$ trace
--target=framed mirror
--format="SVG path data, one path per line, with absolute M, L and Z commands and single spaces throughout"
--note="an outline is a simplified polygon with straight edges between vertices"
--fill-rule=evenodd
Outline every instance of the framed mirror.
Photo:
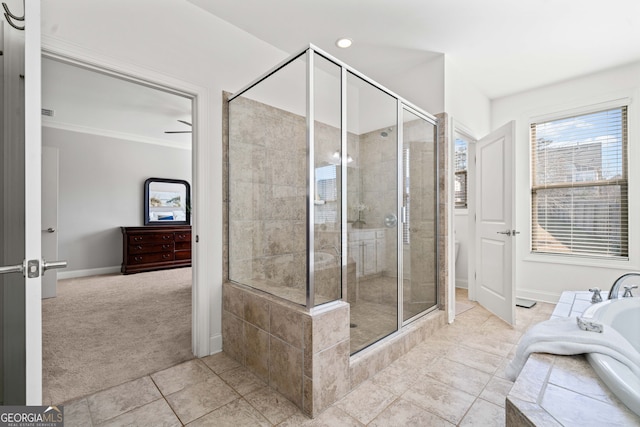
M 144 225 L 190 225 L 190 185 L 187 181 L 183 180 L 156 178 L 148 178 L 144 184 Z

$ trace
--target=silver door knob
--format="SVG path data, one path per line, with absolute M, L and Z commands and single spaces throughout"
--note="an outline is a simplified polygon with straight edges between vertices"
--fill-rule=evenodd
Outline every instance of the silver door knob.
M 511 236 L 512 232 L 511 230 L 507 230 L 505 231 L 500 231 L 496 233 L 499 234 L 503 234 L 509 236 Z
M 50 262 L 43 260 L 42 264 L 42 268 L 43 274 L 48 270 L 53 269 L 67 268 L 67 262 L 66 260 L 60 261 L 52 261 Z
M 42 231 L 44 232 L 53 233 L 57 230 L 55 228 L 51 227 L 47 228 L 49 229 L 43 230 Z

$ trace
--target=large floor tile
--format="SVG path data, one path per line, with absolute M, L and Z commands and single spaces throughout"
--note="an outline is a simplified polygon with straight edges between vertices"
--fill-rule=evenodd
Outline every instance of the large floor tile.
M 273 424 L 277 424 L 285 420 L 300 411 L 296 406 L 279 393 L 267 386 L 247 394 L 244 398 L 266 418 Z
M 478 396 L 482 391 L 491 378 L 491 375 L 474 368 L 469 367 L 458 362 L 452 361 L 446 358 L 441 358 L 433 364 L 422 369 L 423 373 L 444 383 L 473 395 Z
M 458 423 L 466 413 L 477 397 L 442 383 L 434 379 L 426 378 L 422 381 L 418 382 L 403 395 L 403 398 L 410 401 L 414 404 L 454 424 Z
M 220 374 L 220 378 L 230 386 L 239 394 L 243 396 L 266 386 L 266 383 L 247 369 L 243 367 L 239 367 L 234 369 L 228 370 Z
M 125 426 L 148 427 L 181 427 L 182 423 L 178 419 L 170 407 L 164 399 L 160 399 L 153 402 L 123 414 L 99 425 L 99 427 L 120 427 Z
M 182 422 L 186 424 L 240 397 L 236 392 L 218 377 L 215 376 L 203 382 L 192 385 L 166 397 L 167 400 Z
M 323 412 L 317 417 L 315 419 L 311 419 L 302 414 L 296 414 L 286 420 L 277 426 L 280 427 L 359 427 L 363 427 L 364 425 L 344 411 L 336 406 L 332 406 Z
M 391 404 L 397 397 L 392 393 L 371 381 L 366 381 L 338 402 L 337 406 L 364 424 L 367 424 Z
M 494 427 L 498 427 L 505 426 L 505 412 L 504 408 L 493 404 L 481 399 L 477 399 L 459 424 L 460 427 L 485 427 L 489 426 Z
M 166 396 L 181 390 L 188 386 L 202 382 L 216 375 L 200 360 L 194 359 L 153 374 L 152 373 L 151 377 L 162 393 Z
M 250 405 L 245 399 L 237 399 L 188 424 L 189 427 L 270 427 L 271 423 L 257 410 Z
M 368 426 L 373 427 L 404 426 L 418 426 L 441 427 L 453 427 L 454 425 L 440 417 L 435 415 L 404 399 L 398 399 L 375 418 Z
M 87 398 L 89 408 L 94 424 L 98 424 L 118 416 L 129 411 L 161 398 L 162 396 L 152 381 L 150 377 L 146 376 L 137 380 L 131 381 L 95 394 Z

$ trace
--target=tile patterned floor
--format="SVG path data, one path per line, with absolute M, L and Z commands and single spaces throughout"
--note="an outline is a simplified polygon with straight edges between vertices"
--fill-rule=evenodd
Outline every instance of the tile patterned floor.
M 504 368 L 515 352 L 515 345 L 525 330 L 533 324 L 549 318 L 555 305 L 539 303 L 531 309 L 517 308 L 517 326 L 512 328 L 476 304 L 467 300 L 465 290 L 457 290 L 457 301 L 474 306 L 458 316 L 453 324 L 445 326 L 426 342 L 419 345 L 372 378 L 362 384 L 315 419 L 309 419 L 294 405 L 223 353 L 189 361 L 157 373 L 114 387 L 65 405 L 65 426 L 234 426 L 455 426 L 500 426 L 505 424 L 504 406 L 505 398 L 513 383 L 504 377 Z

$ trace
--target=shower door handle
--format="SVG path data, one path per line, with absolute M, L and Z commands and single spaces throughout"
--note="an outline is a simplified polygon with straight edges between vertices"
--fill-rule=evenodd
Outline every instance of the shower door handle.
M 500 231 L 496 233 L 499 234 L 503 234 L 509 236 L 513 235 L 511 230 L 507 230 L 505 231 Z

